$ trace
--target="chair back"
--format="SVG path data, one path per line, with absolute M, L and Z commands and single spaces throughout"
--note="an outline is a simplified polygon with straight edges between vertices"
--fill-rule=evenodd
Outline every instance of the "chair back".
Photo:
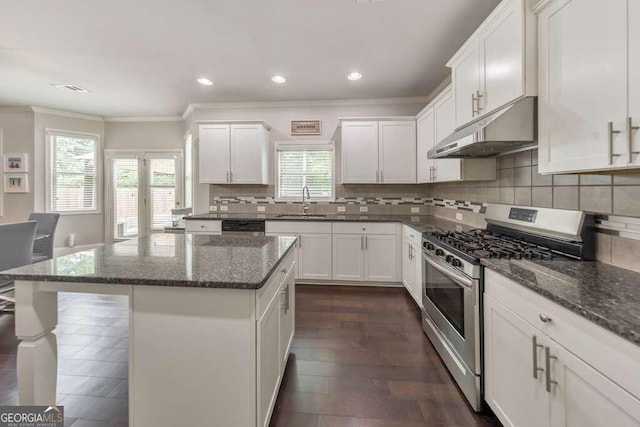
M 33 220 L 28 222 L 0 224 L 0 271 L 27 265 L 31 263 L 37 223 Z
M 41 236 L 45 236 L 35 241 L 33 250 L 34 262 L 52 258 L 53 256 L 55 231 L 59 220 L 60 214 L 56 213 L 32 213 L 29 217 L 29 221 L 37 221 L 36 235 Z

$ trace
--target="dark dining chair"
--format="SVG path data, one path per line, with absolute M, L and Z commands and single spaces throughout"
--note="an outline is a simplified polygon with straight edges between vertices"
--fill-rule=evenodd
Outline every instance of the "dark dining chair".
M 34 243 L 32 263 L 35 263 L 53 258 L 54 241 L 55 233 L 59 219 L 60 214 L 56 213 L 32 213 L 29 217 L 29 221 L 37 221 L 36 237 Z
M 0 272 L 6 270 L 30 264 L 32 261 L 34 241 L 36 233 L 37 221 L 28 221 L 28 222 L 0 224 Z M 10 312 L 14 310 L 10 308 L 15 302 L 14 295 L 14 282 L 0 279 L 0 311 Z

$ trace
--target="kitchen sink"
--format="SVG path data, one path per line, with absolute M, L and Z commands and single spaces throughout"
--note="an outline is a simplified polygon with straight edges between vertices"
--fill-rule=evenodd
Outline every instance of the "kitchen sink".
M 328 215 L 322 214 L 283 214 L 275 216 L 278 218 L 312 218 L 324 218 Z

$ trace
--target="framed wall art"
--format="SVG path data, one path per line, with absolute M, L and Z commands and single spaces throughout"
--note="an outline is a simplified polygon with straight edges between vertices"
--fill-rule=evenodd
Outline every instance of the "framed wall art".
M 4 154 L 4 169 L 3 167 L 5 173 L 19 173 L 28 172 L 28 153 L 22 153 L 20 154 Z
M 29 193 L 29 177 L 27 173 L 4 173 L 4 193 Z

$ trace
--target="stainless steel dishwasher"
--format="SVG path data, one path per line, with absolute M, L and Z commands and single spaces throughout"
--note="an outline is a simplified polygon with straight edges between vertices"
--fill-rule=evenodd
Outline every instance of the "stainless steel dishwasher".
M 265 235 L 265 220 L 250 220 L 230 219 L 222 220 L 222 235 L 260 236 Z

